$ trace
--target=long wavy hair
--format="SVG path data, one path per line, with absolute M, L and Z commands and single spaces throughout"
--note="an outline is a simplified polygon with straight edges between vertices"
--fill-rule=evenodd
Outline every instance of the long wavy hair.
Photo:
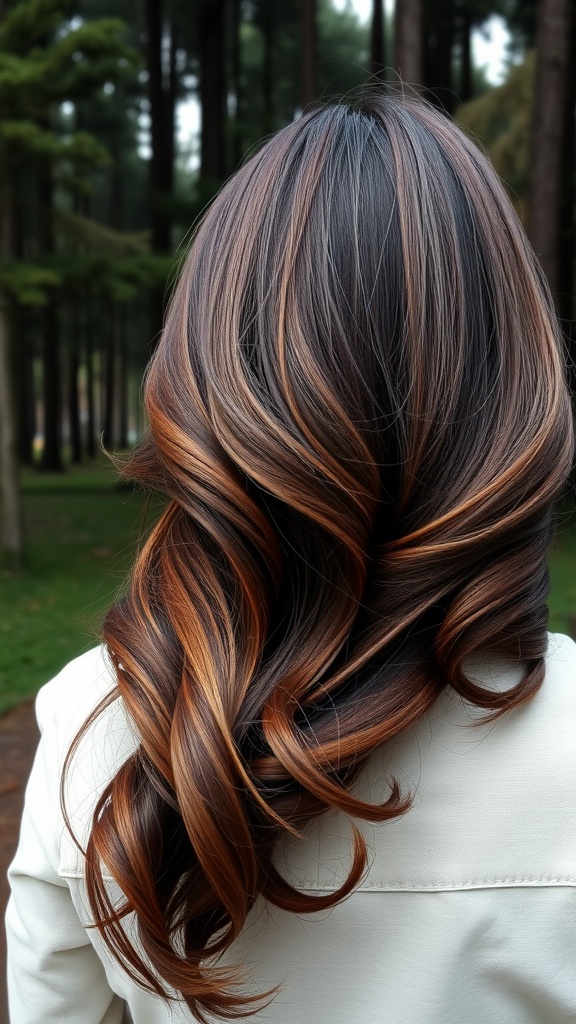
M 229 180 L 196 230 L 144 388 L 150 432 L 128 461 L 126 476 L 167 494 L 169 501 L 136 560 L 127 594 L 108 611 L 103 635 L 117 675 L 117 691 L 141 741 L 99 798 L 85 855 L 87 889 L 93 917 L 109 949 L 134 980 L 169 999 L 177 994 L 200 1020 L 253 1014 L 262 1003 L 239 987 L 241 974 L 216 962 L 239 934 L 257 897 L 298 914 L 331 907 L 352 891 L 366 870 L 366 850 L 356 829 L 349 876 L 341 889 L 320 896 L 296 891 L 275 868 L 276 843 L 330 808 L 381 823 L 408 810 L 411 798 L 392 783 L 388 801 L 376 807 L 355 797 L 351 783 L 373 750 L 419 721 L 448 686 L 495 718 L 532 697 L 543 681 L 552 508 L 572 465 L 572 418 L 555 318 L 542 275 L 504 191 L 482 153 L 447 118 L 420 101 L 377 95 L 316 109 L 279 132 Z M 496 654 L 526 666 L 520 683 L 503 693 L 485 689 L 465 676 L 462 660 L 477 651 Z M 115 907 L 102 875 L 104 865 L 125 895 Z M 130 913 L 138 925 L 138 943 L 130 940 L 123 922 Z

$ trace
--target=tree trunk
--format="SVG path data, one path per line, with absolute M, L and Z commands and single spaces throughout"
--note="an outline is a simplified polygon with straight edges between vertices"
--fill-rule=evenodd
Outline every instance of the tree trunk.
M 576 395 L 576 299 L 575 295 L 576 273 L 576 133 L 574 129 L 574 120 L 576 108 L 576 73 L 568 73 L 564 105 L 563 144 L 561 160 L 560 215 L 560 228 L 558 266 L 558 311 L 562 321 L 563 331 L 569 347 L 569 372 L 572 392 Z M 572 7 L 570 14 L 571 19 L 569 45 L 568 69 L 576 67 L 576 13 Z
M 529 189 L 528 234 L 546 275 L 554 300 L 559 301 L 559 278 L 558 255 L 559 250 L 562 170 L 563 132 L 565 121 L 565 103 L 568 84 L 568 64 L 570 33 L 570 0 L 539 0 L 536 46 L 536 74 L 535 79 Z
M 301 36 L 301 105 L 304 113 L 318 98 L 317 69 L 317 36 L 316 13 L 316 0 L 300 0 Z
M 57 312 L 53 298 L 49 300 L 42 311 L 42 369 L 43 385 L 42 389 L 43 403 L 43 448 L 39 468 L 51 472 L 61 472 L 63 468 L 61 457 L 61 404 L 60 363 Z
M 28 327 L 29 311 L 12 300 L 7 307 L 10 326 L 10 338 L 18 338 L 18 345 L 11 345 L 12 366 L 14 383 L 15 409 L 15 422 L 17 437 L 17 451 L 20 464 L 32 466 L 34 461 L 33 446 L 35 432 L 35 393 L 31 349 Z M 23 233 L 24 209 L 29 198 L 26 180 L 22 181 L 20 176 L 19 180 L 10 182 L 11 207 L 12 209 L 11 224 L 6 226 L 10 233 L 9 251 L 14 259 L 21 260 L 25 259 Z
M 385 82 L 387 77 L 386 68 L 385 37 L 384 5 L 382 0 L 373 0 L 372 7 L 370 46 L 370 69 L 373 77 Z
M 560 220 L 559 285 L 559 308 L 560 314 L 566 322 L 566 326 L 576 318 L 574 289 L 576 280 L 575 249 L 576 169 L 576 133 L 574 129 L 574 121 L 576 109 L 576 74 L 568 73 L 564 101 L 560 199 L 561 205 Z M 573 8 L 570 12 L 570 30 L 568 68 L 574 68 L 576 60 L 576 14 Z
M 9 302 L 7 296 L 0 292 L 0 477 L 1 499 L 1 538 L 2 560 L 8 568 L 18 569 L 23 563 L 23 536 L 15 430 L 15 413 L 12 401 L 12 376 Z M 12 236 L 11 192 L 7 166 L 4 158 L 0 167 L 0 259 L 9 259 Z
M 241 161 L 243 153 L 242 130 L 244 111 L 242 80 L 241 43 L 241 0 L 232 0 L 231 21 L 231 83 L 235 101 L 232 147 L 232 163 L 234 168 L 238 167 Z
M 263 60 L 262 65 L 262 110 L 263 114 L 262 133 L 265 138 L 274 130 L 274 60 L 274 14 L 273 5 L 265 2 L 262 9 Z
M 466 7 L 462 13 L 460 29 L 461 35 L 461 71 L 460 102 L 465 103 L 473 99 L 472 53 L 472 42 L 471 38 L 472 32 L 470 10 Z
M 117 387 L 118 409 L 118 446 L 122 449 L 128 448 L 128 366 L 127 351 L 126 318 L 124 314 L 124 310 L 121 306 L 119 309 L 120 325 L 118 341 L 118 372 Z
M 106 449 L 114 448 L 116 441 L 115 429 L 116 383 L 115 368 L 118 337 L 119 316 L 117 303 L 112 308 L 107 331 L 107 339 L 102 370 L 103 410 L 103 419 L 102 442 Z
M 91 458 L 95 457 L 97 448 L 96 441 L 95 388 L 94 360 L 93 343 L 93 331 L 91 318 L 88 317 L 85 335 L 86 391 L 87 421 L 86 448 L 87 455 Z
M 412 90 L 420 91 L 423 79 L 422 58 L 422 13 L 421 0 L 396 0 L 394 28 L 394 66 L 399 79 L 398 85 L 401 89 L 407 86 Z
M 82 460 L 82 451 L 79 408 L 78 378 L 79 370 L 79 357 L 78 340 L 74 330 L 75 326 L 73 321 L 73 335 L 70 340 L 70 347 L 68 357 L 68 412 L 70 436 L 71 459 L 74 464 L 80 464 Z
M 9 333 L 10 329 L 9 316 L 5 299 L 1 295 L 0 300 L 0 469 L 2 500 L 1 516 L 2 524 L 2 550 L 3 562 L 8 568 L 15 569 L 21 566 L 23 559 L 23 537 L 14 424 L 14 412 L 10 385 L 11 375 L 9 352 Z
M 173 188 L 175 73 L 175 27 L 172 21 L 169 28 L 167 69 L 163 63 L 164 34 L 163 25 L 162 0 L 146 0 L 146 18 L 148 85 L 148 94 L 150 113 L 151 154 L 149 167 L 151 244 L 154 252 L 168 252 L 171 248 L 171 226 L 168 204 Z
M 41 311 L 42 334 L 43 424 L 43 449 L 39 468 L 45 471 L 60 472 L 63 468 L 61 457 L 61 385 L 58 316 L 54 298 L 50 294 L 47 302 Z M 43 256 L 50 256 L 54 250 L 53 223 L 53 192 L 51 166 L 40 166 L 38 173 L 38 236 L 40 252 Z
M 12 359 L 15 385 L 16 423 L 18 459 L 21 465 L 33 466 L 33 445 L 35 430 L 34 383 L 31 353 L 24 309 L 12 303 L 9 310 L 9 317 L 11 328 L 11 335 L 19 338 L 18 346 L 12 346 Z
M 118 137 L 118 130 L 116 126 L 113 131 L 110 147 L 110 153 L 112 160 L 112 165 L 110 170 L 109 187 L 109 221 L 110 225 L 114 230 L 122 231 L 124 226 L 123 221 L 123 188 L 120 147 L 120 141 Z
M 201 136 L 201 176 L 214 182 L 220 182 L 226 175 L 225 149 L 225 29 L 224 4 L 219 0 L 202 0 L 199 12 L 198 27 L 200 74 Z
M 452 55 L 455 19 L 454 10 L 454 0 L 435 0 L 434 5 L 424 4 L 424 71 L 423 76 L 427 99 L 450 115 L 456 106 L 452 69 Z
M 173 18 L 170 22 L 167 33 L 167 58 L 163 59 L 165 53 L 162 0 L 145 0 L 149 107 L 150 117 L 151 155 L 149 163 L 149 217 L 152 252 L 157 253 L 171 252 L 172 246 L 170 200 L 173 193 L 173 182 L 175 142 L 175 106 L 177 86 L 176 77 L 176 26 Z M 151 289 L 149 305 L 150 348 L 154 348 L 162 328 L 164 309 L 164 287 Z

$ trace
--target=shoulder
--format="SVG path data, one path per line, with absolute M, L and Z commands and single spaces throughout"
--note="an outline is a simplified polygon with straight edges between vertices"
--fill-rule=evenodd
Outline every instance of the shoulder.
M 136 749 L 138 740 L 119 695 L 114 670 L 105 647 L 99 646 L 86 652 L 66 665 L 53 679 L 42 687 L 36 698 L 36 715 L 41 734 L 45 771 L 50 775 L 55 806 L 59 803 L 58 793 L 62 776 L 65 780 L 64 801 L 74 837 L 84 846 L 97 799 L 123 763 Z M 56 812 L 61 843 L 60 874 L 79 874 L 83 869 L 77 846 L 69 834 L 58 811 Z
M 360 797 L 378 804 L 389 795 L 391 779 L 397 780 L 403 793 L 413 797 L 408 813 L 376 827 L 359 822 L 372 854 L 371 868 L 360 889 L 427 891 L 513 887 L 576 886 L 576 644 L 566 636 L 550 634 L 544 682 L 531 701 L 512 709 L 496 722 L 485 722 L 486 713 L 447 688 L 431 711 L 408 730 L 376 751 L 355 785 Z M 282 860 L 281 869 L 298 888 L 336 888 L 343 880 L 350 842 L 348 826 L 341 815 L 333 814 L 312 823 L 308 847 L 286 844 L 290 855 Z M 488 686 L 505 690 L 518 681 L 523 668 L 485 657 L 469 663 L 466 673 Z
M 567 797 L 572 802 L 572 786 L 576 784 L 576 644 L 567 636 L 550 633 L 543 682 L 534 696 L 522 705 L 513 708 L 495 722 L 486 721 L 487 712 L 450 692 L 438 704 L 437 714 L 430 717 L 431 763 L 440 770 L 454 771 L 454 789 L 459 787 L 480 804 L 489 797 L 492 804 L 501 803 L 511 821 L 518 811 L 534 822 L 543 817 L 549 818 L 556 811 L 560 820 Z M 518 682 L 524 670 L 522 665 L 511 666 L 496 659 L 480 659 L 479 663 L 467 667 L 468 674 L 486 686 L 505 691 Z
M 129 720 L 119 693 L 114 669 L 105 646 L 101 645 L 87 651 L 67 664 L 55 677 L 41 688 L 36 697 L 36 716 L 42 737 L 57 759 L 61 768 L 69 749 L 82 730 L 82 736 L 74 761 L 79 760 L 92 753 L 103 769 L 98 774 L 104 776 L 109 770 L 116 769 L 137 743 L 137 737 Z
M 88 748 L 99 748 L 114 754 L 106 760 L 116 762 L 124 757 L 127 748 L 132 749 L 136 741 L 134 732 L 127 716 L 119 693 L 114 669 L 105 646 L 101 645 L 87 651 L 67 664 L 57 675 L 39 690 L 36 700 L 36 715 L 41 735 L 61 766 L 71 745 L 80 731 L 87 726 L 78 752 L 85 754 Z
M 547 672 L 547 683 L 557 681 L 560 691 L 570 707 L 576 712 L 576 642 L 567 635 L 557 633 L 549 635 L 549 645 L 546 658 Z
M 100 645 L 87 651 L 67 664 L 57 675 L 40 689 L 36 698 L 36 714 L 41 733 L 50 730 L 59 734 L 63 738 L 76 731 L 98 705 L 102 699 L 115 691 L 116 683 L 113 669 L 104 646 Z
M 413 809 L 395 827 L 413 850 L 418 842 L 417 830 L 428 839 L 414 873 L 422 880 L 433 875 L 433 882 L 461 887 L 576 884 L 576 644 L 567 636 L 550 633 L 544 682 L 533 698 L 492 723 L 484 721 L 486 713 L 452 693 L 446 693 L 433 714 L 397 745 L 392 761 L 401 780 L 415 783 Z M 504 690 L 514 685 L 523 669 L 485 660 L 469 673 L 485 683 Z
M 547 785 L 554 776 L 561 775 L 576 780 L 576 645 L 570 637 L 562 634 L 549 634 L 548 648 L 545 659 L 545 673 L 543 683 L 532 699 L 510 711 L 494 724 L 482 725 L 483 711 L 463 702 L 456 719 L 462 716 L 479 721 L 472 733 L 479 761 L 484 759 L 487 764 L 504 772 L 506 764 L 519 773 L 510 777 L 510 782 L 522 787 L 522 779 L 532 778 L 535 784 L 538 775 L 542 776 L 542 784 Z M 515 684 L 521 676 L 522 667 L 511 668 L 502 663 L 481 661 L 475 666 L 470 665 L 470 675 L 486 685 L 504 690 Z M 482 743 L 475 742 L 481 737 Z

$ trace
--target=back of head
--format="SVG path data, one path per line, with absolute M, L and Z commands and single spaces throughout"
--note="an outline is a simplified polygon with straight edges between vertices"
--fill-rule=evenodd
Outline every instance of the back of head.
M 356 771 L 375 748 L 419 720 L 447 684 L 496 716 L 532 697 L 542 680 L 546 641 L 547 551 L 551 534 L 551 507 L 568 474 L 572 456 L 571 414 L 551 305 L 535 260 L 504 192 L 483 155 L 448 119 L 421 102 L 377 95 L 315 110 L 278 133 L 229 181 L 207 212 L 195 235 L 145 387 L 151 433 L 129 462 L 128 474 L 163 490 L 171 499 L 137 560 L 128 594 L 109 612 L 104 633 L 117 669 L 119 691 L 143 741 L 137 754 L 121 770 L 103 796 L 88 851 L 88 890 L 105 939 L 130 971 L 157 991 L 172 985 L 196 1013 L 247 1009 L 228 974 L 202 962 L 235 939 L 257 894 L 289 910 L 306 911 L 333 904 L 358 883 L 366 861 L 358 838 L 349 881 L 339 893 L 317 898 L 295 892 L 276 872 L 271 858 L 278 838 L 330 807 L 379 821 L 406 810 L 410 798 L 393 787 L 383 808 L 364 804 L 349 792 Z M 467 654 L 490 651 L 527 664 L 523 680 L 509 692 L 486 691 L 468 680 L 461 667 Z M 101 881 L 101 857 L 138 915 L 143 955 L 127 944 Z

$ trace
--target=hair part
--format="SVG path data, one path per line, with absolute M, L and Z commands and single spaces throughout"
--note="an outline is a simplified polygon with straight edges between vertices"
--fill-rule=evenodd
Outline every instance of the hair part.
M 380 94 L 315 110 L 282 130 L 230 179 L 206 213 L 195 235 L 145 385 L 150 432 L 129 460 L 125 475 L 165 493 L 170 500 L 139 555 L 127 594 L 110 609 L 103 629 L 121 697 L 141 743 L 100 796 L 86 853 L 86 880 L 92 914 L 105 942 L 133 979 L 167 998 L 176 991 L 198 1018 L 248 1016 L 263 1004 L 240 990 L 241 974 L 213 962 L 236 939 L 257 896 L 299 914 L 332 906 L 353 890 L 366 870 L 366 850 L 356 829 L 349 877 L 342 889 L 318 897 L 295 890 L 274 868 L 274 847 L 287 832 L 298 835 L 311 819 L 330 808 L 382 823 L 408 810 L 411 798 L 394 783 L 383 806 L 362 802 L 351 789 L 356 774 L 374 749 L 419 721 L 447 685 L 495 718 L 532 697 L 543 681 L 552 508 L 572 464 L 572 420 L 555 320 L 547 289 L 519 223 L 488 161 L 448 119 L 421 102 Z M 506 692 L 487 690 L 466 677 L 462 661 L 480 650 L 526 664 L 522 681 Z M 125 894 L 123 908 L 114 907 L 102 876 L 103 863 Z M 138 921 L 138 950 L 122 928 L 129 912 Z

